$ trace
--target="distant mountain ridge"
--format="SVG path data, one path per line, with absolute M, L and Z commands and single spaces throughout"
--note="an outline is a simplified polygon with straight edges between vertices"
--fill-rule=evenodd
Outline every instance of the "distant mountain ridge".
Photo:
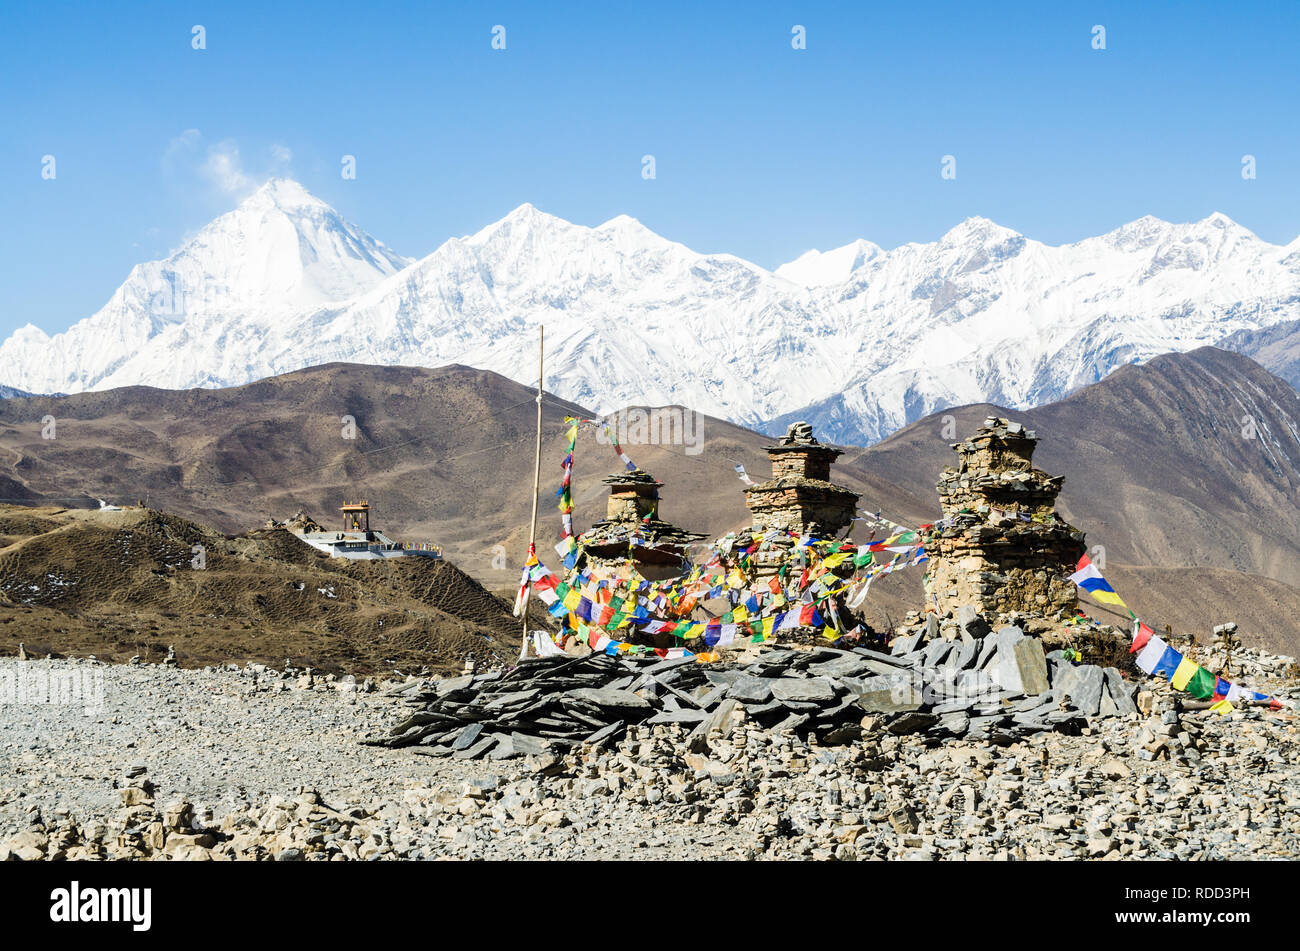
M 1245 354 L 1270 369 L 1275 374 L 1300 391 L 1300 320 L 1271 325 L 1259 330 L 1243 330 L 1231 335 L 1217 345 L 1223 348 Z
M 1100 237 L 1052 248 L 982 218 L 967 219 L 935 242 L 906 244 L 888 251 L 862 240 L 828 252 L 810 252 L 772 272 L 728 254 L 699 254 L 622 215 L 594 228 L 572 224 L 526 204 L 473 235 L 451 239 L 416 262 L 395 254 L 293 182 L 275 179 L 164 261 L 139 265 L 100 312 L 51 338 L 29 324 L 0 345 L 0 380 L 28 391 L 69 393 L 138 383 L 172 388 L 231 386 L 321 363 L 348 361 L 393 365 L 463 364 L 496 371 L 526 383 L 533 372 L 538 324 L 547 325 L 548 389 L 602 412 L 633 403 L 680 404 L 769 433 L 801 417 L 838 442 L 869 444 L 941 407 L 984 401 L 1020 408 L 1052 402 L 1127 365 L 1300 320 L 1300 239 L 1286 246 L 1268 244 L 1219 213 L 1192 224 L 1170 224 L 1147 216 Z

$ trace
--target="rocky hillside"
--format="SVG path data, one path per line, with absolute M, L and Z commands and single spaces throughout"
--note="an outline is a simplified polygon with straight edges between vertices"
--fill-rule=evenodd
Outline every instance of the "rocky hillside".
M 466 570 L 498 587 L 513 585 L 526 544 L 535 448 L 534 392 L 496 374 L 457 366 L 430 369 L 331 364 L 229 389 L 174 391 L 142 387 L 0 402 L 0 480 L 12 480 L 5 497 L 26 499 L 39 495 L 65 504 L 132 503 L 138 500 L 236 532 L 304 509 L 326 527 L 339 524 L 338 508 L 346 498 L 367 497 L 373 505 L 373 524 L 399 539 L 436 541 Z M 685 444 L 627 445 L 628 455 L 664 482 L 662 514 L 670 521 L 715 535 L 747 523 L 741 483 L 733 468 L 740 463 L 760 481 L 768 473 L 767 436 L 712 418 L 699 418 L 700 453 Z M 590 410 L 548 395 L 543 405 L 544 449 L 539 534 L 545 549 L 560 539 L 553 492 L 558 485 L 568 415 L 591 416 Z M 575 522 L 583 528 L 604 514 L 606 491 L 598 480 L 623 464 L 589 427 L 580 438 L 575 464 Z M 868 471 L 848 472 L 845 479 L 888 510 L 921 515 L 925 504 Z M 42 418 L 56 418 L 55 439 L 42 439 Z M 355 420 L 355 439 L 343 438 L 345 416 Z M 510 568 L 498 567 L 503 552 Z
M 859 737 L 840 746 L 762 728 L 743 716 L 728 717 L 701 737 L 691 724 L 638 725 L 621 738 L 508 759 L 478 760 L 357 746 L 357 739 L 408 713 L 389 693 L 338 693 L 337 685 L 256 667 L 207 671 L 2 659 L 0 675 L 38 679 L 55 675 L 102 685 L 103 703 L 93 718 L 75 704 L 19 704 L 0 738 L 0 859 L 390 860 L 395 859 L 915 859 L 1295 859 L 1300 852 L 1300 784 L 1295 713 L 1251 709 L 1224 716 L 1179 710 L 1167 683 L 1154 681 L 1158 704 L 1151 714 L 1099 719 L 1086 735 L 1039 731 L 1009 744 L 896 733 L 869 715 Z M 267 755 L 268 735 L 292 755 Z M 422 688 L 414 681 L 391 684 L 393 692 Z M 460 679 L 424 686 L 454 688 Z
M 361 563 L 326 557 L 279 528 L 226 536 L 191 521 L 144 508 L 110 512 L 5 506 L 0 506 L 0 653 L 42 656 L 51 653 L 124 661 L 134 656 L 158 662 L 172 644 L 181 665 L 250 660 L 361 674 L 377 670 L 458 669 L 467 655 L 494 662 L 517 656 L 519 628 L 507 605 L 448 562 L 417 558 Z
M 1300 587 L 1300 508 L 1294 503 L 1300 490 L 1300 394 L 1244 356 L 1206 347 L 1188 354 L 1163 356 L 1142 367 L 1128 367 L 1062 401 L 1012 415 L 1041 436 L 1034 463 L 1066 478 L 1059 505 L 1070 519 L 1089 533 L 1089 545 L 1104 545 L 1108 561 L 1164 567 L 1191 566 L 1240 570 Z M 932 415 L 870 449 L 858 451 L 851 460 L 920 495 L 930 487 L 939 468 L 955 459 L 945 433 L 967 434 L 990 412 L 1009 412 L 986 403 Z

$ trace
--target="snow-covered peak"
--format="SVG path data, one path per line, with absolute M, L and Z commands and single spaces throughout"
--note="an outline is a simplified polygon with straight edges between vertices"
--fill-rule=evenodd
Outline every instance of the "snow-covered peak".
M 365 233 L 294 181 L 273 178 L 231 211 L 210 222 L 164 259 L 136 265 L 102 309 L 64 332 L 49 338 L 32 326 L 21 329 L 0 345 L 0 364 L 19 367 L 12 384 L 37 392 L 74 391 L 131 380 L 113 375 L 133 360 L 149 341 L 168 335 L 188 339 L 189 332 L 209 319 L 228 320 L 237 316 L 261 318 L 269 327 L 295 312 L 355 298 L 410 263 Z
M 848 280 L 852 273 L 882 253 L 880 247 L 864 239 L 857 239 L 849 244 L 824 252 L 815 249 L 807 251 L 794 260 L 778 267 L 774 274 L 805 287 L 817 287 L 842 283 Z
M 621 240 L 629 240 L 636 241 L 646 244 L 665 244 L 666 240 L 647 227 L 638 219 L 625 214 L 620 214 L 598 226 L 595 230 L 599 232 L 617 236 Z
M 968 247 L 975 245 L 1000 245 L 1010 241 L 1023 240 L 1023 236 L 1013 230 L 1000 225 L 984 217 L 976 216 L 966 219 L 953 227 L 940 238 L 940 245 Z
M 232 211 L 217 218 L 162 263 L 161 269 L 188 278 L 190 296 L 200 295 L 196 306 L 227 306 L 231 304 L 304 307 L 351 298 L 411 263 L 349 222 L 298 183 L 287 179 L 271 179 Z
M 569 222 L 540 210 L 530 203 L 525 202 L 514 209 L 502 218 L 486 226 L 464 240 L 472 244 L 480 245 L 505 239 L 516 239 L 534 234 L 548 233 L 578 227 Z
M 241 208 L 261 208 L 272 206 L 287 212 L 301 213 L 313 210 L 333 211 L 329 205 L 309 192 L 299 183 L 291 179 L 272 177 L 241 204 Z
M 9 339 L 24 345 L 39 345 L 48 344 L 50 337 L 45 332 L 30 322 L 15 330 Z
M 1123 251 L 1134 251 L 1148 246 L 1164 238 L 1172 227 L 1171 223 L 1150 215 L 1145 215 L 1098 238 L 1084 240 L 1108 243 Z

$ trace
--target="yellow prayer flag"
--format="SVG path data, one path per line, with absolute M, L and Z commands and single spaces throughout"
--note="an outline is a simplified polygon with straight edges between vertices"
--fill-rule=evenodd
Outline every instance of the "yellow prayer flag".
M 1233 712 L 1236 707 L 1225 699 L 1212 705 L 1209 709 L 1213 712 L 1220 715 L 1225 715 Z
M 1191 679 L 1196 673 L 1200 669 L 1198 664 L 1184 657 L 1177 666 L 1171 679 L 1171 685 L 1176 689 L 1181 690 L 1185 690 Z
M 1096 590 L 1090 592 L 1094 598 L 1099 602 L 1127 607 L 1127 606 L 1117 593 L 1106 591 Z

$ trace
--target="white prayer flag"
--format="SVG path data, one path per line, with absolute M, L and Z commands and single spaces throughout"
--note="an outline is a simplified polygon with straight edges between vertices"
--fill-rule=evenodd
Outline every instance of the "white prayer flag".
M 1153 635 L 1137 656 L 1134 663 L 1147 674 L 1153 673 L 1156 665 L 1164 654 L 1168 644 L 1158 636 Z

